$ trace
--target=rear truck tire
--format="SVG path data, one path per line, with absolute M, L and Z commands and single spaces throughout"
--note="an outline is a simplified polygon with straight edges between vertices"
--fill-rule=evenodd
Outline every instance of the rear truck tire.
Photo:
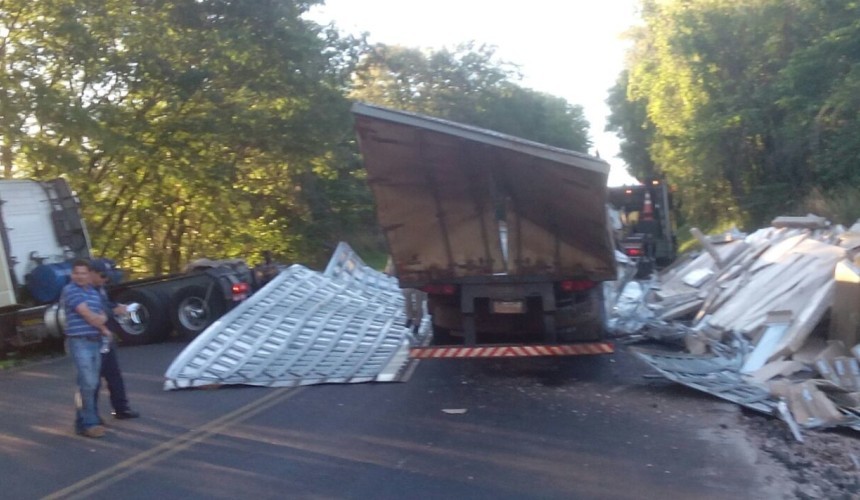
M 136 313 L 140 320 L 140 324 L 129 321 L 117 321 L 118 329 L 117 333 L 123 345 L 141 345 L 159 342 L 167 338 L 171 330 L 171 326 L 166 313 L 167 309 L 163 295 L 152 290 L 130 289 L 122 292 L 117 296 L 116 301 L 123 304 L 136 303 L 140 305 Z
M 602 283 L 599 283 L 591 295 L 589 299 L 590 318 L 585 320 L 578 330 L 583 338 L 594 341 L 600 341 L 604 339 L 606 335 L 606 313 L 604 295 L 604 288 Z
M 223 315 L 227 310 L 226 300 L 217 286 L 212 289 L 207 300 L 207 288 L 201 286 L 193 285 L 180 289 L 172 296 L 171 322 L 181 337 L 188 339 L 193 339 Z
M 583 302 L 567 306 L 563 312 L 574 320 L 564 330 L 559 333 L 559 341 L 564 342 L 594 342 L 604 340 L 606 335 L 606 314 L 603 288 L 603 284 L 599 283 L 594 289 L 589 292 L 587 297 Z

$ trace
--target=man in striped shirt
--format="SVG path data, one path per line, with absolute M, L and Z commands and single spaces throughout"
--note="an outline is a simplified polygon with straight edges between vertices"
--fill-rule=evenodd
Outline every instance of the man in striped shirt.
M 64 287 L 61 298 L 65 311 L 67 325 L 65 331 L 69 351 L 73 358 L 77 369 L 77 381 L 79 389 L 75 424 L 76 432 L 81 435 L 94 438 L 102 437 L 105 433 L 105 429 L 99 422 L 96 407 L 97 390 L 99 384 L 101 357 L 100 349 L 102 335 L 111 335 L 106 326 L 107 319 L 101 298 L 97 290 L 91 286 L 91 269 L 89 261 L 80 259 L 73 263 L 70 283 Z

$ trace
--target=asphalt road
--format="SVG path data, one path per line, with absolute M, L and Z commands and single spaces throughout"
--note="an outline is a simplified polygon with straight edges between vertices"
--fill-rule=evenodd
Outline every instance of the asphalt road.
M 622 352 L 610 357 L 421 361 L 407 383 L 310 386 L 286 389 L 243 387 L 163 392 L 163 373 L 183 344 L 121 348 L 120 356 L 133 407 L 144 415 L 139 420 L 109 421 L 109 435 L 100 440 L 78 437 L 72 432 L 74 368 L 67 357 L 0 373 L 0 498 L 182 498 L 341 498 L 504 499 L 543 498 L 696 499 L 781 498 L 779 481 L 735 425 L 737 407 L 658 379 L 641 376 L 648 369 Z

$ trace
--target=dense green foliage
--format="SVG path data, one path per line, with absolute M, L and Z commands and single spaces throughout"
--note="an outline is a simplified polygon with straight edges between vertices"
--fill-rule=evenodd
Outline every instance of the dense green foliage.
M 178 270 L 185 262 L 198 257 L 246 257 L 253 261 L 268 249 L 280 260 L 320 264 L 339 239 L 369 248 L 380 243 L 352 129 L 350 102 L 360 100 L 460 121 L 575 150 L 588 150 L 588 126 L 580 106 L 519 86 L 517 68 L 497 60 L 492 48 L 471 44 L 435 51 L 365 43 L 302 19 L 304 12 L 322 0 L 4 0 L 0 5 L 0 168 L 4 177 L 66 177 L 81 196 L 96 254 L 111 255 L 133 270 L 158 273 Z M 813 210 L 841 222 L 852 222 L 860 213 L 860 2 L 845 0 L 642 0 L 643 24 L 633 29 L 628 67 L 608 96 L 612 115 L 607 126 L 622 138 L 621 155 L 636 177 L 664 176 L 675 186 L 684 221 L 712 229 L 734 223 L 749 228 L 766 224 L 773 216 Z
M 470 44 L 460 46 L 455 50 L 423 51 L 416 49 L 378 44 L 371 48 L 361 59 L 356 70 L 352 97 L 359 100 L 453 120 L 572 150 L 586 152 L 589 146 L 588 125 L 581 106 L 571 104 L 561 98 L 522 87 L 515 83 L 517 69 L 502 62 L 497 62 L 492 48 Z
M 577 150 L 587 147 L 587 126 L 580 109 L 560 99 L 518 87 L 506 65 L 494 61 L 490 49 L 465 47 L 455 52 L 428 53 L 392 47 L 372 46 L 301 18 L 317 0 L 4 0 L 0 5 L 0 164 L 4 177 L 67 178 L 80 195 L 97 255 L 110 255 L 135 272 L 174 272 L 194 257 L 243 257 L 255 262 L 263 250 L 271 250 L 278 260 L 321 264 L 339 239 L 365 247 L 379 246 L 372 201 L 357 152 L 349 109 L 352 99 L 366 98 L 374 102 L 489 126 Z M 398 95 L 377 93 L 393 79 L 406 78 L 412 87 L 398 80 Z
M 351 140 L 347 100 L 343 95 L 343 83 L 326 54 L 328 48 L 318 28 L 298 18 L 309 2 L 284 2 L 276 0 L 194 1 L 63 0 L 38 2 L 4 1 L 0 22 L 7 32 L 2 59 L 4 169 L 7 174 L 44 178 L 65 175 L 81 196 L 97 254 L 112 255 L 134 269 L 156 272 L 175 271 L 190 258 L 205 256 L 254 256 L 267 248 L 283 259 L 312 255 L 321 240 L 337 232 L 331 212 L 351 213 L 351 202 L 366 206 L 367 199 L 329 198 L 325 192 L 342 183 L 347 194 L 357 187 L 348 180 L 359 175 L 346 141 Z
M 854 1 L 717 0 L 669 1 L 643 0 L 643 26 L 633 33 L 634 47 L 630 54 L 629 73 L 622 75 L 609 100 L 613 115 L 610 125 L 626 142 L 622 152 L 635 173 L 654 172 L 664 174 L 676 186 L 688 219 L 709 228 L 731 223 L 755 227 L 766 223 L 776 215 L 801 212 L 813 205 L 841 222 L 853 222 L 858 213 L 848 213 L 851 204 L 821 204 L 822 199 L 858 196 L 845 188 L 860 183 L 860 130 L 857 126 L 860 94 L 860 3 Z

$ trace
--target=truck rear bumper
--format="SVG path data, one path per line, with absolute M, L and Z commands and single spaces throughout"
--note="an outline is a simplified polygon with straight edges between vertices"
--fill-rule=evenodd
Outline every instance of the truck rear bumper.
M 614 352 L 614 344 L 607 342 L 589 342 L 591 343 L 561 344 L 509 345 L 484 346 L 478 347 L 444 346 L 436 347 L 418 347 L 410 349 L 410 357 L 417 359 L 473 358 L 525 357 L 591 355 L 610 354 Z

